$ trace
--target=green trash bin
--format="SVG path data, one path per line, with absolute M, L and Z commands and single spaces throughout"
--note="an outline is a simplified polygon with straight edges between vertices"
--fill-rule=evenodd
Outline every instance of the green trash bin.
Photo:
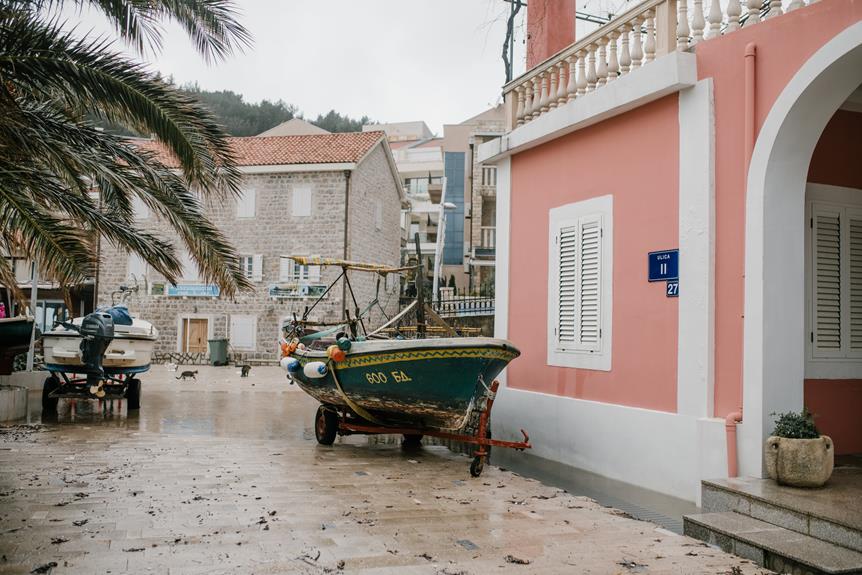
M 208 339 L 210 360 L 212 366 L 221 366 L 227 364 L 227 352 L 228 340 L 223 338 L 219 339 Z

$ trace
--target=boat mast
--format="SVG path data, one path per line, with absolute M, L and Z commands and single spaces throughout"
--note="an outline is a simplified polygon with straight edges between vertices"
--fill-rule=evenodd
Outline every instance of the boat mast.
M 424 338 L 426 332 L 424 294 L 424 273 L 419 235 L 416 231 L 414 238 L 416 248 L 418 264 L 416 270 L 416 276 L 415 280 L 417 291 L 417 304 L 416 308 L 417 324 L 417 337 Z

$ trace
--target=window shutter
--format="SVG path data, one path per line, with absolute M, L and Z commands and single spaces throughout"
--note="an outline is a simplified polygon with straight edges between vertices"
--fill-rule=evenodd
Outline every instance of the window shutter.
M 578 304 L 578 338 L 581 349 L 596 350 L 600 349 L 601 330 L 601 241 L 601 218 L 594 216 L 590 216 L 579 219 L 579 250 L 578 275 L 577 282 L 579 299 Z
M 308 267 L 308 278 L 309 282 L 319 282 L 321 274 L 321 267 L 312 265 Z
M 252 315 L 230 315 L 230 343 L 232 347 L 239 349 L 254 349 L 256 344 L 256 329 L 257 317 Z
M 576 335 L 576 313 L 577 299 L 576 290 L 577 240 L 577 226 L 561 228 L 558 237 L 559 277 L 559 292 L 557 338 L 559 346 L 564 349 L 573 347 L 577 342 Z
M 382 230 L 383 224 L 383 206 L 381 200 L 377 199 L 374 204 L 374 210 L 375 228 L 378 230 Z
M 292 215 L 297 217 L 310 216 L 311 214 L 311 187 L 293 187 L 292 208 Z
M 849 345 L 851 352 L 862 352 L 862 212 L 849 212 L 847 217 L 848 239 L 848 247 L 847 251 L 849 278 Z
M 282 257 L 280 260 L 279 278 L 279 282 L 291 282 L 293 279 L 293 267 L 294 261 L 288 258 Z
M 840 352 L 842 345 L 841 320 L 841 263 L 840 259 L 841 221 L 839 212 L 822 208 L 814 210 L 812 231 L 814 256 L 814 329 L 814 346 L 817 351 Z
M 252 281 L 256 282 L 260 282 L 263 278 L 262 259 L 262 255 L 258 254 L 253 256 L 252 273 Z
M 146 273 L 146 267 L 147 265 L 144 259 L 139 255 L 135 253 L 130 253 L 128 257 L 128 268 L 127 279 L 132 279 L 133 277 L 137 280 L 141 282 L 144 280 Z
M 244 190 L 241 196 L 237 200 L 237 218 L 253 218 L 256 214 L 256 190 L 252 188 Z
M 134 219 L 141 220 L 149 218 L 149 208 L 147 204 L 138 196 L 134 196 L 132 200 L 132 204 Z
M 192 258 L 191 254 L 187 251 L 183 251 L 181 255 L 182 271 L 181 279 L 188 281 L 197 281 L 199 277 L 197 265 Z

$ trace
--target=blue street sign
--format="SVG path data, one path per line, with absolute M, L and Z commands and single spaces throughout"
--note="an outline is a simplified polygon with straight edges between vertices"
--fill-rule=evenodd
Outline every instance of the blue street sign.
M 676 280 L 679 278 L 678 267 L 678 249 L 652 252 L 648 253 L 648 281 L 652 282 L 659 281 Z
M 178 285 L 169 285 L 167 288 L 167 296 L 186 297 L 217 297 L 220 293 L 218 286 L 206 284 L 182 284 Z
M 668 280 L 666 286 L 666 296 L 670 298 L 673 297 L 679 297 L 679 280 Z

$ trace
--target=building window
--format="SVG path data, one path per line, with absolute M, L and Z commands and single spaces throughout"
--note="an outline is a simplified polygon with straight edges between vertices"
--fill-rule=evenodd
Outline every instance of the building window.
M 244 190 L 241 195 L 237 199 L 237 218 L 253 218 L 256 214 L 256 190 L 252 188 Z
M 302 265 L 298 264 L 293 260 L 289 258 L 281 258 L 279 278 L 280 282 L 320 282 L 320 266 L 306 265 Z
M 301 187 L 298 186 L 293 188 L 292 197 L 292 215 L 295 217 L 304 217 L 311 216 L 312 210 L 312 191 L 310 187 L 305 186 Z
M 497 166 L 482 166 L 482 174 L 481 181 L 482 185 L 489 186 L 496 186 L 497 178 Z
M 381 199 L 375 199 L 374 202 L 374 218 L 375 226 L 376 230 L 382 230 L 383 226 L 383 205 Z
M 809 223 L 810 231 L 811 276 L 810 338 L 814 358 L 833 359 L 862 358 L 862 208 L 823 203 L 812 203 Z
M 262 255 L 244 255 L 239 257 L 240 267 L 243 274 L 246 278 L 256 282 L 262 281 Z
M 555 208 L 550 211 L 548 319 L 548 365 L 609 371 L 611 370 L 612 269 L 612 196 L 608 195 Z
M 136 220 L 143 220 L 148 219 L 150 214 L 149 207 L 140 197 L 134 196 L 132 200 L 132 204 L 133 216 Z
M 128 268 L 127 279 L 143 283 L 146 277 L 147 267 L 146 261 L 139 255 L 135 253 L 130 253 L 128 257 Z

